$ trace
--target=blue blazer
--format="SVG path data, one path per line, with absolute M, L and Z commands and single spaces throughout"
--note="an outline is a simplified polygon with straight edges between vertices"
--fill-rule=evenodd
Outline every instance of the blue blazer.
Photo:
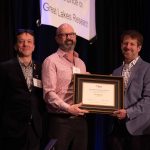
M 133 135 L 139 135 L 150 134 L 150 64 L 144 61 L 140 58 L 139 58 L 137 62 L 133 68 L 132 67 L 132 72 L 129 80 L 127 88 L 124 94 L 124 107 L 127 111 L 127 113 L 126 126 L 129 133 Z M 116 76 L 121 76 L 123 65 L 113 71 L 113 75 Z

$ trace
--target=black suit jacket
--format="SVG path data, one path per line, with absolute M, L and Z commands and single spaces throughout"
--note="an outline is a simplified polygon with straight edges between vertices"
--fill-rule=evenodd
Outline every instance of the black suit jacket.
M 42 121 L 41 114 L 43 110 L 42 89 L 33 86 L 32 91 L 33 92 L 29 92 L 24 75 L 23 74 L 22 70 L 17 58 L 15 58 L 5 62 L 1 63 L 0 66 L 0 133 L 2 137 L 19 137 L 24 136 L 26 132 L 29 124 L 31 122 L 37 136 L 41 137 L 42 131 Z M 41 70 L 40 66 L 35 63 L 34 62 L 33 69 L 33 77 L 41 79 Z M 31 118 L 32 115 L 32 120 Z

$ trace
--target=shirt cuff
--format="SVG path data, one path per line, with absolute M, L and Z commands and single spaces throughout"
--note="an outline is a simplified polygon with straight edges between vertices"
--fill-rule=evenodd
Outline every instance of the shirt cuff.
M 67 111 L 70 106 L 70 105 L 64 102 L 64 103 L 61 104 L 62 111 L 63 110 L 64 110 L 68 112 L 69 111 Z

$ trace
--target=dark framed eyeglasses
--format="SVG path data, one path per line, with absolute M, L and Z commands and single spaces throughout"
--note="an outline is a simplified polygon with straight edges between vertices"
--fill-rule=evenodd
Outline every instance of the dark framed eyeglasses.
M 18 35 L 24 33 L 28 33 L 34 36 L 34 31 L 30 29 L 17 29 L 16 31 L 16 35 Z
M 68 33 L 61 33 L 57 34 L 58 37 L 62 37 L 67 38 L 68 36 L 71 37 L 75 37 L 76 35 L 76 33 L 75 32 L 72 32 Z

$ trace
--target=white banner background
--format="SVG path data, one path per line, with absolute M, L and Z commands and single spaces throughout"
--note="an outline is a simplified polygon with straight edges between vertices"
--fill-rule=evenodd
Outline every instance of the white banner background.
M 42 0 L 40 1 L 41 17 L 41 24 L 50 25 L 56 27 L 63 23 L 68 23 L 72 25 L 76 32 L 78 36 L 80 36 L 88 40 L 89 40 L 96 36 L 95 21 L 95 0 Z

